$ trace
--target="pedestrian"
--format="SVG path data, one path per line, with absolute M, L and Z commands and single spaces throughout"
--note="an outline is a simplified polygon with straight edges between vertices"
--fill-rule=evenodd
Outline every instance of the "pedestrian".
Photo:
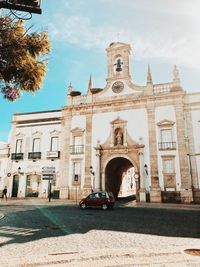
M 5 189 L 4 187 L 2 195 L 2 201 L 4 199 L 4 195 L 7 202 L 7 187 L 5 185 Z

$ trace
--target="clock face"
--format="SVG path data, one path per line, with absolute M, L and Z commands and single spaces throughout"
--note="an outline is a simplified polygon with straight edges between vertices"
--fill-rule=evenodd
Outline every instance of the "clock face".
M 119 81 L 115 82 L 112 86 L 112 90 L 114 93 L 118 93 L 122 92 L 123 88 L 124 90 L 124 86 L 123 82 Z

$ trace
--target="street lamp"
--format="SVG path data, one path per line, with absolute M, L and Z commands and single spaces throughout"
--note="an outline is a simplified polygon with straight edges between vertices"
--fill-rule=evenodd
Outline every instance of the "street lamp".
M 21 174 L 21 167 L 18 167 L 18 173 Z
M 21 176 L 22 175 L 25 173 L 21 172 L 21 167 L 18 167 L 18 172 Z
M 95 186 L 95 171 L 94 173 L 93 168 L 94 167 L 90 166 L 90 172 L 93 177 L 93 186 L 92 190 L 94 190 Z

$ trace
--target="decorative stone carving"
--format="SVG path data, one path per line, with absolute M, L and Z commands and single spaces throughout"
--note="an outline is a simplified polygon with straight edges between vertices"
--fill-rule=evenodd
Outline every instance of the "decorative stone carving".
M 123 133 L 122 133 L 120 128 L 118 129 L 116 129 L 115 134 L 115 144 L 118 145 L 123 145 Z

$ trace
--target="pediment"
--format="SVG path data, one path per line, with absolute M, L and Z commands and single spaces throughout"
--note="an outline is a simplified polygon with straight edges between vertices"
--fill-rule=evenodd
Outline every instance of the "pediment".
M 71 131 L 71 133 L 75 136 L 82 135 L 84 131 L 84 129 L 79 127 L 75 127 L 77 128 L 73 128 Z
M 130 45 L 122 42 L 113 42 L 109 44 L 108 48 L 117 48 L 126 47 L 131 48 Z
M 16 134 L 16 138 L 22 138 L 20 139 L 24 138 L 25 134 L 24 134 L 20 132 Z
M 56 130 L 54 130 L 50 132 L 50 135 L 53 136 L 58 136 L 60 133 L 60 131 Z
M 112 124 L 122 124 L 127 123 L 127 121 L 120 118 L 120 117 L 116 117 L 118 118 L 110 122 Z
M 43 132 L 36 131 L 31 135 L 36 138 L 38 137 L 41 137 L 42 133 Z
M 176 123 L 175 122 L 170 120 L 165 119 L 161 121 L 156 124 L 160 127 L 166 127 L 164 126 L 168 127 L 166 126 L 172 126 Z

